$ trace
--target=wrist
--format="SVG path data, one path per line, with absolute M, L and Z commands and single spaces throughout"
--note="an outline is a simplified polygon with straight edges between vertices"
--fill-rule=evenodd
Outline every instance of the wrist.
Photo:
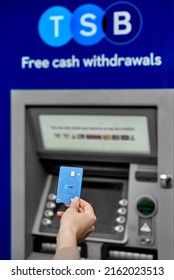
M 57 238 L 57 249 L 60 249 L 58 250 L 68 247 L 76 247 L 77 245 L 77 238 L 75 232 L 70 228 L 61 226 L 58 233 Z

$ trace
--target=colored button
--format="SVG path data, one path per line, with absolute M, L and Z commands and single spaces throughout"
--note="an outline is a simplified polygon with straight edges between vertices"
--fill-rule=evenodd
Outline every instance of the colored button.
M 143 197 L 139 199 L 137 203 L 137 209 L 139 213 L 143 216 L 148 216 L 148 217 L 153 215 L 155 213 L 156 209 L 156 204 L 153 198 L 149 197 Z

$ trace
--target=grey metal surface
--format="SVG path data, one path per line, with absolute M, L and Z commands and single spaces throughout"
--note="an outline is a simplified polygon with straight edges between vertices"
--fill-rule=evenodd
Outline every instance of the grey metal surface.
M 112 106 L 156 106 L 158 111 L 158 118 L 157 122 L 158 132 L 158 182 L 152 185 L 136 183 L 133 177 L 133 172 L 138 166 L 132 165 L 130 171 L 130 178 L 129 187 L 130 191 L 129 218 L 133 222 L 136 215 L 134 211 L 135 199 L 138 194 L 145 192 L 154 195 L 158 201 L 158 211 L 155 218 L 156 224 L 156 247 L 158 250 L 158 259 L 174 259 L 174 190 L 173 186 L 169 189 L 161 188 L 159 180 L 161 174 L 170 174 L 173 179 L 174 173 L 174 164 L 173 160 L 174 144 L 174 130 L 173 126 L 174 120 L 173 112 L 174 110 L 173 101 L 174 95 L 173 90 L 164 90 L 160 89 L 148 90 L 140 90 L 136 89 L 128 90 L 85 90 L 15 90 L 11 91 L 11 146 L 12 150 L 11 163 L 12 170 L 11 185 L 12 219 L 12 231 L 11 235 L 12 251 L 12 259 L 25 259 L 26 255 L 27 247 L 26 237 L 28 233 L 26 229 L 26 217 L 29 217 L 29 208 L 26 209 L 26 169 L 25 148 L 26 141 L 25 136 L 26 129 L 25 125 L 26 117 L 25 111 L 27 106 L 37 105 L 41 106 L 62 105 L 81 106 L 85 105 Z M 134 230 L 136 233 L 136 220 L 134 225 L 129 224 L 129 243 L 136 247 L 134 236 Z

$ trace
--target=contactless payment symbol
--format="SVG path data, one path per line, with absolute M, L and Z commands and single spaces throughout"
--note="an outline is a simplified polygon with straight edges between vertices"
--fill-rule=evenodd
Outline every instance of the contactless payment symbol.
M 65 185 L 64 188 L 66 189 L 70 189 L 70 190 L 74 189 L 74 186 L 70 185 Z
M 70 204 L 74 197 L 80 197 L 81 191 L 82 178 L 83 174 L 83 169 L 74 167 L 61 166 L 60 169 L 58 181 L 57 191 L 56 200 L 57 203 L 63 203 Z

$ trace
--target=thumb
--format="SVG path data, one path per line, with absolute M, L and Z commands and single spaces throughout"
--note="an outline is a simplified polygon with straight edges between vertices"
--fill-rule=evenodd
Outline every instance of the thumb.
M 70 208 L 75 208 L 78 212 L 79 206 L 80 201 L 78 197 L 75 197 L 72 201 L 71 205 L 70 203 Z

